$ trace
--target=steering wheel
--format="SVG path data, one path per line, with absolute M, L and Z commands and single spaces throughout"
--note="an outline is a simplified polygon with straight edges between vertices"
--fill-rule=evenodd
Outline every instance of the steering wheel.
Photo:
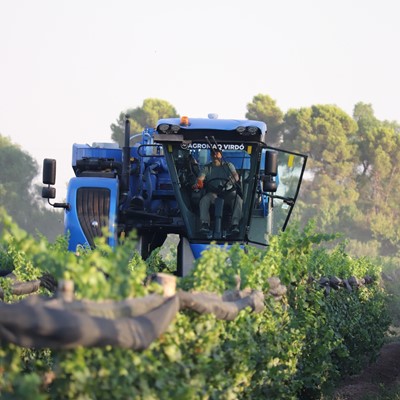
M 220 194 L 224 192 L 228 192 L 234 190 L 234 184 L 232 183 L 230 178 L 213 178 L 211 179 L 206 181 L 206 187 L 207 191 L 212 192 L 218 194 Z M 219 182 L 218 186 L 210 184 L 214 181 L 219 181 Z M 232 187 L 228 189 L 227 188 L 228 183 L 231 183 Z

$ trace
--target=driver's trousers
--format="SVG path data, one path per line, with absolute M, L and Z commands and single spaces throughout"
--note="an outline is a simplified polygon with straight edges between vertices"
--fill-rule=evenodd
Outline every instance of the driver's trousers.
M 224 205 L 229 205 L 232 209 L 232 225 L 238 225 L 241 218 L 243 201 L 242 198 L 233 191 L 224 196 Z M 210 224 L 210 212 L 209 212 L 211 204 L 214 204 L 217 197 L 218 197 L 216 193 L 209 192 L 202 197 L 199 204 L 200 214 L 200 219 L 202 223 Z

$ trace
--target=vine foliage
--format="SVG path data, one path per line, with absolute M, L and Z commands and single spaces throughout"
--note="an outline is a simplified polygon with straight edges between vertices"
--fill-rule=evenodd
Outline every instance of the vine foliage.
M 232 321 L 219 320 L 212 314 L 200 315 L 190 310 L 180 311 L 167 331 L 142 352 L 114 347 L 85 348 L 81 347 L 72 350 L 28 349 L 3 342 L 0 351 L 0 394 L 2 398 L 39 399 L 68 398 L 161 399 L 253 399 L 276 398 L 283 399 L 316 398 L 340 376 L 357 372 L 364 363 L 373 360 L 377 355 L 390 321 L 385 307 L 385 294 L 380 285 L 380 268 L 367 259 L 352 259 L 341 244 L 328 251 L 326 244 L 335 237 L 315 233 L 311 223 L 303 231 L 293 228 L 273 239 L 265 252 L 253 247 L 223 249 L 213 246 L 204 252 L 190 275 L 177 281 L 179 288 L 186 291 L 204 291 L 220 294 L 236 288 L 239 276 L 242 289 L 250 288 L 267 294 L 272 277 L 278 277 L 288 290 L 279 301 L 265 294 L 263 311 L 257 314 L 246 308 Z M 161 292 L 157 283 L 144 284 L 149 273 L 156 270 L 153 258 L 150 272 L 135 250 L 134 240 L 126 240 L 118 249 L 112 250 L 100 239 L 96 249 L 75 254 L 67 251 L 65 238 L 61 237 L 51 244 L 43 238 L 35 239 L 18 229 L 4 213 L 0 221 L 3 228 L 0 246 L 1 269 L 12 269 L 20 281 L 39 279 L 46 272 L 58 280 L 69 279 L 75 282 L 75 298 L 96 301 L 108 299 L 117 301 Z M 350 291 L 343 288 L 326 293 L 314 278 L 322 276 L 343 278 L 370 276 L 373 282 Z M 9 279 L 2 277 L 0 281 L 6 303 L 19 302 L 23 297 L 12 294 Z M 47 288 L 40 288 L 42 296 L 53 296 Z

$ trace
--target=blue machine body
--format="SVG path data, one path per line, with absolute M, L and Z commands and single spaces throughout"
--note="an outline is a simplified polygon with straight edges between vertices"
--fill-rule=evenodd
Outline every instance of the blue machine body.
M 119 190 L 118 180 L 114 178 L 87 177 L 82 187 L 82 178 L 72 178 L 69 183 L 67 194 L 67 201 L 71 208 L 66 212 L 64 220 L 65 232 L 69 235 L 68 250 L 75 251 L 80 247 L 89 247 L 94 246 L 93 237 L 104 235 L 104 230 L 107 232 L 109 244 L 113 247 L 117 245 L 116 215 L 118 210 Z M 93 204 L 93 199 L 95 195 L 97 198 L 96 204 Z M 97 210 L 93 209 L 97 206 Z

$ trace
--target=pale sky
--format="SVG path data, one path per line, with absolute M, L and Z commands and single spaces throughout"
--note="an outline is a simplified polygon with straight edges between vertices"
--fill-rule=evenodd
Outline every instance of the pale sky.
M 291 108 L 308 107 L 315 104 L 335 104 L 351 115 L 355 104 L 359 101 L 372 104 L 377 118 L 400 122 L 400 2 L 396 0 L 221 0 L 108 0 L 0 0 L 0 134 L 8 137 L 37 160 L 41 168 L 43 158 L 57 158 L 57 202 L 65 195 L 66 182 L 73 174 L 71 163 L 72 143 L 111 142 L 110 126 L 124 110 L 141 106 L 145 98 L 157 98 L 169 101 L 182 116 L 206 117 L 209 112 L 217 113 L 220 118 L 244 118 L 247 104 L 259 93 L 270 95 L 284 112 Z

